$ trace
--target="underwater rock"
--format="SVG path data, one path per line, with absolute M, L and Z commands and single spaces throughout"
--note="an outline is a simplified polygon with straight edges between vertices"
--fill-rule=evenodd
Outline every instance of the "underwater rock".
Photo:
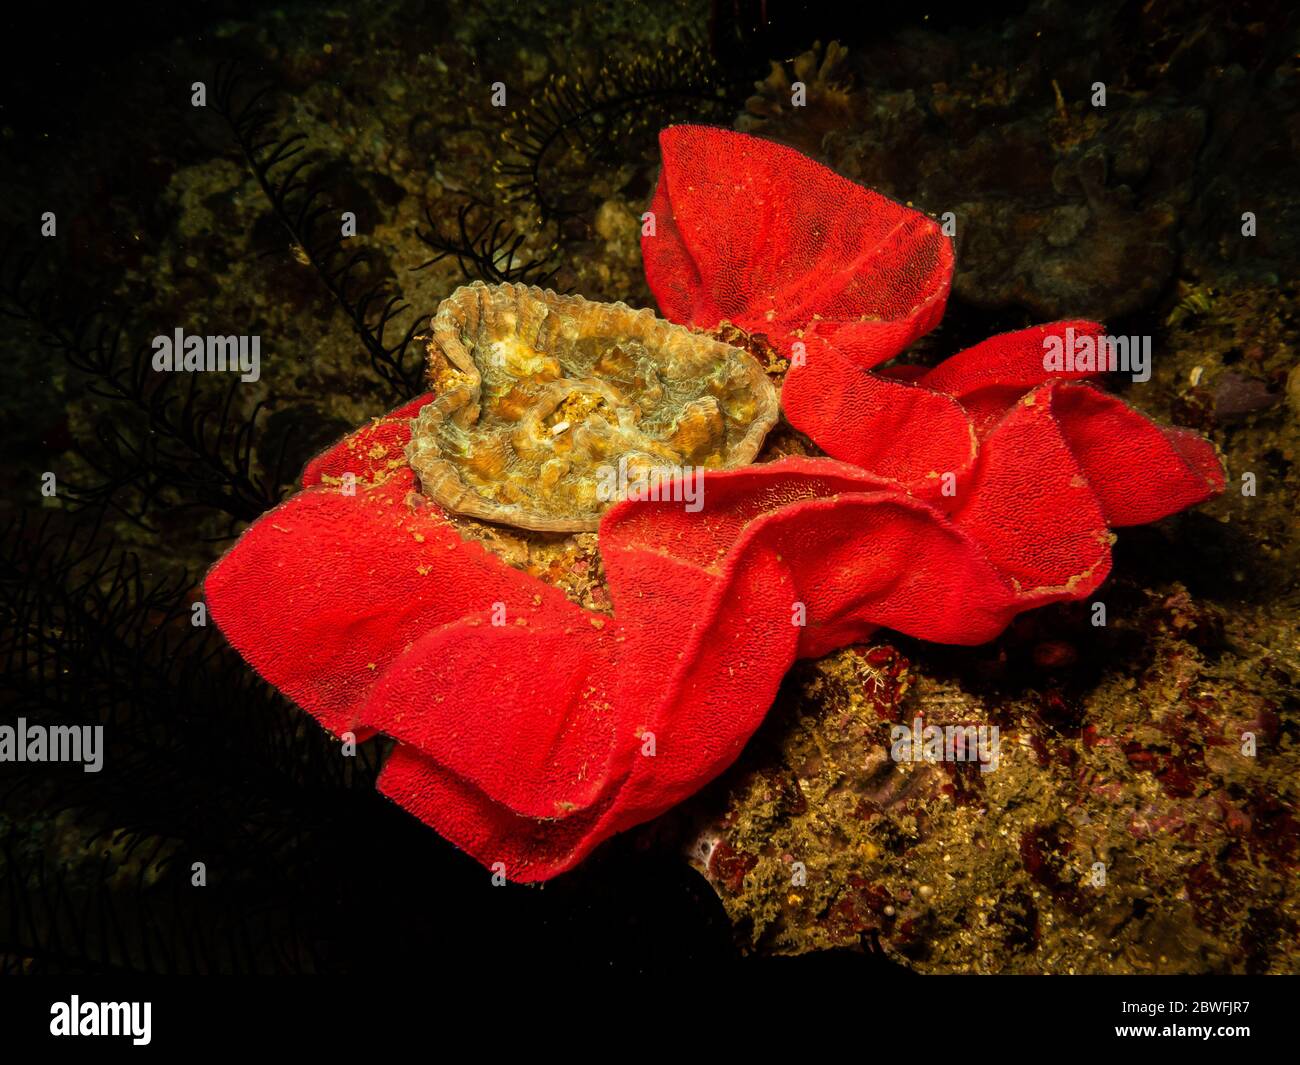
M 840 77 L 848 49 L 833 40 L 823 49 L 819 41 L 788 64 L 772 62 L 768 76 L 755 84 L 755 93 L 745 101 L 745 111 L 736 119 L 735 128 L 741 132 L 761 132 L 766 137 L 789 144 L 810 155 L 819 155 L 824 136 L 851 121 L 852 96 L 850 87 L 841 81 Z M 796 83 L 802 85 L 802 93 L 796 105 L 793 87 Z
M 1260 649 L 1240 654 L 1197 645 L 1195 633 L 1207 623 L 1232 625 L 1217 608 L 1177 593 L 1149 597 L 1131 620 L 1115 630 L 1074 629 L 1093 653 L 1119 659 L 1122 668 L 1092 690 L 1066 697 L 1080 704 L 1062 715 L 1055 691 L 983 694 L 966 661 L 963 676 L 948 677 L 935 661 L 918 666 L 889 644 L 852 647 L 793 670 L 771 715 L 738 763 L 709 791 L 683 810 L 699 820 L 685 857 L 714 886 L 744 949 L 781 955 L 843 947 L 881 952 L 925 973 L 1287 972 L 1300 941 L 1300 822 L 1275 796 L 1297 772 L 1296 749 L 1279 734 L 1277 710 L 1297 689 L 1293 665 Z M 986 772 L 978 759 L 899 760 L 890 745 L 894 729 L 920 720 L 926 726 L 998 729 L 997 767 Z M 1005 655 L 1011 636 L 989 649 Z
M 809 95 L 805 107 L 792 106 L 788 74 L 773 73 L 736 126 L 798 147 L 850 178 L 941 217 L 951 211 L 961 255 L 953 290 L 962 301 L 990 310 L 1018 307 L 1039 316 L 1115 317 L 1151 308 L 1183 265 L 1197 271 L 1227 263 L 1258 276 L 1283 276 L 1298 233 L 1287 190 L 1295 186 L 1295 97 L 1286 29 L 1269 33 L 1270 16 L 1157 3 L 1133 9 L 1117 3 L 1103 3 L 1067 25 L 1055 4 L 1035 3 L 1021 17 L 958 36 L 917 28 L 846 51 L 835 48 L 832 86 L 853 85 L 846 103 L 823 90 L 813 56 L 801 60 Z M 1241 239 L 1244 210 L 1267 222 L 1251 240 Z M 1175 70 L 1182 92 L 1168 94 Z M 1242 56 L 1243 65 L 1225 63 L 1227 55 Z
M 934 175 L 917 197 L 933 204 L 942 196 L 957 219 L 962 268 L 953 282 L 960 298 L 980 307 L 1022 306 L 1038 314 L 1052 316 L 1067 312 L 1107 319 L 1138 310 L 1154 302 L 1172 277 L 1177 261 L 1178 208 L 1187 198 L 1194 154 L 1204 135 L 1205 116 L 1194 108 L 1168 113 L 1152 109 L 1122 113 L 1114 119 L 1080 118 L 1077 108 L 1049 127 L 1057 139 L 1050 149 L 1034 142 L 1046 132 L 1041 126 L 1015 122 L 978 135 L 967 155 L 954 163 L 968 179 L 960 184 Z M 1039 159 L 1020 169 L 1016 196 L 993 192 L 1002 164 L 990 156 L 1030 157 L 1037 152 Z M 1009 146 L 1005 141 L 1019 136 L 1024 142 Z M 982 151 L 977 146 L 983 138 L 990 142 Z
M 1216 418 L 1222 420 L 1242 417 L 1249 414 L 1269 409 L 1279 404 L 1283 398 L 1282 394 L 1269 388 L 1267 381 L 1230 371 L 1220 378 L 1214 391 L 1214 413 Z
M 943 720 L 999 723 L 1011 752 L 1002 765 L 1016 809 L 974 807 L 970 837 L 943 786 L 964 784 L 971 767 L 894 766 L 884 730 L 854 716 L 837 726 L 842 654 L 796 669 L 736 771 L 753 774 L 753 795 L 711 852 L 716 881 L 746 943 L 759 951 L 831 946 L 882 946 L 912 968 L 1150 968 L 1296 970 L 1294 838 L 1300 394 L 1295 293 L 1300 145 L 1294 13 L 1277 4 L 1102 3 L 1088 7 L 1036 0 L 1010 19 L 989 6 L 899 31 L 875 18 L 829 82 L 789 61 L 745 113 L 759 131 L 934 214 L 955 211 L 959 301 L 905 359 L 927 367 L 989 334 L 1030 324 L 1021 307 L 1110 315 L 1128 299 L 1146 308 L 1122 327 L 1153 334 L 1156 378 L 1120 394 L 1150 418 L 1212 434 L 1232 489 L 1199 512 L 1119 535 L 1113 576 L 1094 596 L 1108 605 L 1120 646 L 1059 619 L 1088 613 L 1088 602 L 1019 616 L 1005 637 L 975 648 L 924 646 L 902 637 L 855 651 L 866 701 Z M 103 632 L 34 613 L 32 631 L 56 675 L 53 709 L 96 709 L 95 685 L 163 712 L 125 715 L 120 742 L 146 755 L 116 787 L 91 787 L 72 834 L 42 832 L 43 809 L 63 809 L 70 779 L 58 774 L 15 794 L 18 861 L 47 845 L 53 879 L 16 877 L 9 962 L 24 969 L 170 964 L 151 948 L 175 907 L 124 867 L 111 876 L 123 889 L 66 935 L 46 901 L 99 879 L 101 823 L 164 832 L 165 852 L 225 853 L 214 899 L 258 914 L 251 941 L 260 965 L 375 969 L 392 937 L 359 935 L 338 910 L 398 914 L 401 954 L 448 953 L 446 913 L 458 912 L 465 946 L 553 944 L 594 925 L 601 961 L 702 955 L 689 930 L 722 916 L 703 881 L 683 893 L 680 871 L 654 859 L 628 888 L 633 843 L 678 821 L 671 813 L 550 892 L 487 892 L 488 877 L 419 824 L 465 826 L 422 750 L 407 743 L 383 787 L 413 812 L 376 810 L 369 782 L 393 740 L 375 741 L 354 761 L 180 612 L 176 625 L 154 611 L 139 630 L 210 698 L 170 698 L 170 677 L 102 655 Z M 500 187 L 501 135 L 536 116 L 492 109 L 474 88 L 501 73 L 516 107 L 542 95 L 541 75 L 621 90 L 629 60 L 673 72 L 664 18 L 685 35 L 701 6 L 637 5 L 615 13 L 544 7 L 427 9 L 412 33 L 411 5 L 382 4 L 364 18 L 271 9 L 173 44 L 138 35 L 135 70 L 204 71 L 233 57 L 289 93 L 267 135 L 306 135 L 304 157 L 347 159 L 338 208 L 361 208 L 362 249 L 407 298 L 419 323 L 468 275 L 521 268 L 558 240 L 564 290 L 650 307 L 640 263 L 640 217 L 659 168 L 649 134 L 624 138 L 597 112 L 598 151 L 542 160 L 542 201 L 588 210 L 558 227 L 535 227 L 532 203 L 510 204 Z M 231 149 L 165 78 L 123 78 L 116 50 L 82 32 L 91 61 L 6 109 L 7 207 L 21 239 L 38 211 L 58 210 L 60 240 L 44 241 L 42 274 L 73 310 L 86 294 L 141 324 L 207 319 L 275 339 L 262 387 L 235 392 L 231 424 L 252 446 L 248 475 L 267 479 L 266 509 L 313 453 L 408 395 L 376 377 L 352 327 Z M 130 428 L 139 420 L 8 319 L 14 356 L 6 361 L 10 512 L 25 514 L 39 470 L 98 488 L 97 427 Z M 372 571 L 416 602 L 442 577 L 474 581 L 378 536 L 344 568 L 327 542 L 293 589 L 294 560 L 267 553 L 247 578 L 291 628 L 333 610 L 325 650 L 309 675 L 321 691 L 365 685 L 389 660 L 362 654 L 353 682 L 347 631 L 371 633 Z M 457 536 L 425 541 L 450 555 L 484 551 L 583 608 L 577 625 L 616 624 L 597 533 L 546 534 L 445 514 Z M 160 533 L 133 525 L 134 486 L 105 495 L 104 532 L 145 559 L 150 578 L 202 571 L 236 530 L 202 498 L 213 479 L 202 466 L 184 483 L 167 478 L 144 516 Z M 893 436 L 892 424 L 961 428 L 977 403 L 972 392 L 953 405 L 882 386 L 871 420 L 843 402 L 844 421 L 821 441 L 901 479 L 947 468 L 948 431 Z M 435 506 L 419 489 L 373 495 L 370 480 L 407 477 L 402 445 L 386 421 L 307 489 L 341 496 L 348 472 L 376 511 Z M 522 251 L 407 271 L 429 255 L 415 235 L 424 211 L 451 220 L 472 201 L 475 223 L 529 234 Z M 1098 779 L 1083 812 L 1114 846 L 1104 913 L 1076 914 L 1089 839 L 1067 764 Z M 511 741 L 490 700 L 465 680 L 463 719 L 414 696 L 394 711 Z M 1287 393 L 1287 407 L 1236 416 L 1214 405 L 1228 373 Z M 1262 743 L 1253 774 L 1238 773 L 1240 745 L 1201 743 L 1204 717 L 1257 733 Z M 813 399 L 828 410 L 848 381 L 917 383 L 923 371 L 849 365 Z M 771 432 L 759 460 L 824 451 L 784 421 Z M 856 786 L 860 755 L 872 813 L 843 823 L 826 795 Z M 72 593 L 35 572 L 13 586 L 41 605 Z M 761 336 L 726 335 L 775 373 L 789 366 Z M 302 513 L 290 509 L 253 535 L 292 546 Z M 558 853 L 570 824 L 539 819 L 534 853 Z M 1135 125 L 1125 144 L 1105 121 L 1179 111 L 1176 122 Z M 788 57 L 804 44 L 775 34 L 745 58 Z M 225 734 L 235 757 L 173 758 Z M 854 861 L 815 863 L 846 825 Z M 242 966 L 200 939 L 190 964 Z M 693 116 L 730 125 L 739 99 L 732 97 Z M 1226 812 L 1207 832 L 1201 787 Z M 1111 88 L 1105 113 L 1087 102 L 1096 79 Z M 1206 127 L 1195 149 L 1180 141 L 1199 111 Z M 1174 249 L 1179 292 L 1158 289 Z M 491 927 L 464 917 L 486 893 Z M 808 108 L 789 101 L 794 78 L 808 82 Z M 906 577 L 915 561 L 902 551 L 886 560 Z M 753 761 L 774 746 L 792 754 L 769 765 Z M 473 853 L 510 857 L 483 835 Z M 1242 239 L 1245 210 L 1258 217 L 1258 236 Z M 28 100 L 58 126 L 23 119 Z M 262 646 L 294 640 L 268 623 Z M 966 890 L 1004 874 L 1005 891 Z M 506 595 L 508 627 L 527 615 Z M 26 913 L 45 946 L 27 948 Z M 761 908 L 781 901 L 782 929 Z M 429 883 L 447 904 L 424 906 Z M 1173 579 L 1193 590 L 1169 602 Z M 796 861 L 814 874 L 794 887 Z

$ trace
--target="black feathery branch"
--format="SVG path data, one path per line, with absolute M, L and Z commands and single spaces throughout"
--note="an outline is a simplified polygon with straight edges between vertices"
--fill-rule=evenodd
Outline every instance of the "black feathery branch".
M 26 827 L 6 831 L 0 817 L 0 853 L 8 898 L 0 910 L 0 958 L 17 956 L 53 968 L 165 971 L 254 970 L 313 967 L 309 945 L 296 941 L 294 909 L 314 862 L 331 862 L 358 802 L 368 803 L 380 760 L 375 745 L 364 745 L 351 760 L 317 727 L 249 672 L 209 625 L 196 625 L 187 576 L 149 580 L 138 558 L 104 541 L 99 515 L 75 520 L 55 510 L 38 522 L 21 516 L 0 537 L 0 701 L 6 720 L 103 727 L 104 755 L 101 772 L 33 764 L 4 766 L 3 809 Z M 238 877 L 219 891 L 191 889 L 193 860 L 203 860 L 214 879 Z M 83 856 L 47 866 L 51 848 L 68 849 Z M 225 943 L 209 937 L 219 927 L 239 934 Z
M 558 246 L 554 244 L 543 254 L 521 258 L 520 252 L 527 240 L 526 235 L 514 233 L 503 219 L 490 218 L 475 228 L 470 220 L 476 204 L 472 202 L 463 205 L 457 212 L 457 233 L 450 237 L 443 233 L 427 204 L 424 212 L 429 228 L 427 232 L 417 230 L 417 237 L 436 254 L 412 269 L 421 270 L 448 258 L 454 258 L 466 280 L 480 280 L 490 283 L 524 283 L 550 288 L 559 272 L 554 256 Z
M 411 311 L 400 292 L 393 292 L 389 281 L 367 278 L 375 258 L 366 250 L 350 250 L 336 224 L 325 220 L 339 217 L 327 200 L 314 158 L 306 152 L 307 135 L 300 133 L 279 137 L 270 87 L 247 89 L 245 76 L 237 66 L 222 65 L 214 78 L 214 108 L 228 124 L 249 168 L 283 228 L 343 312 L 368 355 L 372 367 L 396 401 L 408 400 L 423 391 L 423 364 L 415 338 L 430 316 L 417 313 L 399 334 L 391 331 Z
M 589 205 L 581 191 L 589 186 L 594 161 L 629 158 L 629 146 L 644 146 L 663 125 L 675 120 L 714 120 L 737 109 L 748 80 L 718 62 L 705 48 L 693 43 L 663 50 L 619 66 L 602 68 L 593 80 L 564 74 L 553 76 L 537 98 L 521 113 L 512 114 L 513 125 L 503 132 L 503 141 L 517 158 L 496 163 L 500 186 L 508 196 L 531 200 L 544 222 L 581 214 Z M 576 157 L 581 178 L 566 180 L 561 173 L 565 154 Z
M 89 392 L 112 402 L 93 427 L 94 440 L 78 442 L 77 453 L 100 480 L 90 485 L 66 484 L 64 494 L 75 506 L 107 506 L 148 529 L 148 514 L 163 502 L 171 509 L 209 508 L 238 521 L 251 521 L 281 499 L 285 484 L 284 457 L 288 439 L 283 441 L 267 474 L 257 474 L 256 448 L 261 402 L 246 417 L 238 414 L 235 403 L 241 383 L 233 379 L 218 398 L 205 393 L 196 375 L 186 375 L 186 384 L 178 384 L 176 375 L 155 372 L 147 344 L 130 345 L 127 325 L 101 311 L 65 317 L 52 291 L 34 289 L 30 280 L 37 256 L 17 251 L 11 241 L 0 250 L 0 313 L 33 329 L 42 347 L 59 355 L 84 378 Z

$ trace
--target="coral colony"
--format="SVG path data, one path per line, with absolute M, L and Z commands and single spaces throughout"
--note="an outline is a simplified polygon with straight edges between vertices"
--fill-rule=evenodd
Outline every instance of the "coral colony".
M 546 532 L 594 531 L 608 502 L 634 494 L 683 499 L 664 471 L 741 466 L 753 461 L 778 415 L 778 394 L 761 369 L 745 352 L 619 304 L 605 305 L 516 285 L 487 286 L 476 282 L 445 300 L 434 320 L 430 359 L 436 400 L 420 408 L 407 454 L 424 492 L 447 510 L 480 519 Z M 699 476 L 681 476 L 688 489 Z
M 606 838 L 672 808 L 730 765 L 766 714 L 790 664 L 860 641 L 882 625 L 923 640 L 972 645 L 993 639 L 1023 610 L 1091 595 L 1109 574 L 1112 527 L 1149 523 L 1220 493 L 1225 479 L 1213 446 L 1197 434 L 1156 425 L 1097 385 L 1114 352 L 1097 322 L 1062 321 L 992 337 L 930 368 L 890 362 L 940 321 L 953 275 L 953 249 L 938 224 L 775 143 L 719 129 L 678 125 L 661 133 L 663 167 L 641 236 L 646 275 L 663 317 L 514 286 L 474 285 L 452 294 L 435 317 L 427 394 L 356 431 L 306 466 L 301 492 L 254 523 L 206 578 L 206 601 L 225 635 L 261 674 L 338 736 L 383 733 L 397 741 L 378 784 L 382 792 L 482 862 L 515 880 L 540 881 L 572 868 Z M 462 533 L 472 519 L 551 531 L 595 529 L 613 614 L 585 609 Z M 608 470 L 702 469 L 694 509 L 681 491 L 610 493 Z M 762 455 L 763 437 L 775 424 L 777 392 L 766 375 L 778 378 L 780 412 L 821 454 Z M 996 759 L 996 736 L 972 737 L 968 754 L 986 764 Z M 1130 373 L 1149 372 L 1149 353 L 1128 350 Z M 908 756 L 928 757 L 923 729 Z M 1052 349 L 1075 356 L 1049 368 Z

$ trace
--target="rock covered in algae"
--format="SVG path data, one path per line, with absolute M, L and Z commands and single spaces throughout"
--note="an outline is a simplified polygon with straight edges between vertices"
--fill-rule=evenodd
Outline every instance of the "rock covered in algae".
M 744 351 L 618 303 L 605 304 L 516 284 L 490 286 L 477 282 L 454 291 L 437 309 L 429 349 L 431 382 L 439 397 L 415 418 L 408 456 L 426 494 L 450 511 L 473 518 L 544 532 L 574 532 L 595 530 L 603 511 L 619 497 L 663 485 L 685 468 L 725 468 L 751 463 L 778 416 L 777 392 L 756 361 Z
M 1176 587 L 1171 594 L 1147 592 L 1126 607 L 1130 620 L 1092 631 L 1079 611 L 1024 619 L 978 659 L 990 677 L 1032 670 L 1036 684 L 1016 694 L 943 669 L 944 652 L 920 667 L 891 643 L 846 649 L 793 671 L 771 715 L 738 762 L 696 806 L 687 857 L 715 888 L 746 950 L 787 955 L 834 947 L 877 950 L 909 968 L 928 973 L 1291 973 L 1300 943 L 1300 826 L 1294 805 L 1299 754 L 1290 736 L 1299 676 L 1295 659 L 1245 639 L 1242 621 Z M 930 726 L 998 726 L 1001 746 L 996 769 L 986 773 L 973 761 L 898 761 L 891 747 L 892 728 L 919 720 Z M 1099 674 L 1095 684 L 1062 684 L 1062 678 Z

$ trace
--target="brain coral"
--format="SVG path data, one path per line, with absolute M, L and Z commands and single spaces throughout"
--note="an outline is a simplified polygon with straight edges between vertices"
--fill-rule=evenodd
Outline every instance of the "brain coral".
M 652 471 L 728 467 L 752 462 L 777 417 L 777 391 L 746 352 L 620 304 L 602 304 L 524 286 L 474 284 L 460 289 L 442 304 L 433 321 L 430 376 L 439 397 L 419 411 L 408 455 L 427 495 L 455 513 L 541 531 L 592 531 L 614 496 L 603 473 L 623 467 L 623 481 L 648 481 Z

